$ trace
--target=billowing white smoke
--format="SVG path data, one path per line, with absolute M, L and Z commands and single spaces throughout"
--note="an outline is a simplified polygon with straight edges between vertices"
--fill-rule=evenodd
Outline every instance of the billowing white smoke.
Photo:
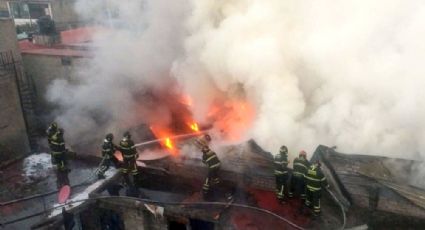
M 316 1 L 282 0 L 174 0 L 80 1 L 76 5 L 83 16 L 105 22 L 111 16 L 110 24 L 121 23 L 120 29 L 108 35 L 94 40 L 98 49 L 91 63 L 81 73 L 81 84 L 73 85 L 63 82 L 54 82 L 49 93 L 49 98 L 64 105 L 59 118 L 74 134 L 91 133 L 94 127 L 102 126 L 103 130 L 120 129 L 113 126 L 127 126 L 141 117 L 136 113 L 141 104 L 135 99 L 134 94 L 155 86 L 168 85 L 169 76 L 175 77 L 183 88 L 194 100 L 194 115 L 201 121 L 205 116 L 208 104 L 217 90 L 226 91 L 238 83 L 242 84 L 246 97 L 256 107 L 256 119 L 246 138 L 253 138 L 268 151 L 276 152 L 281 144 L 286 144 L 293 155 L 302 149 L 312 152 L 318 144 L 335 145 L 343 152 L 382 154 L 395 157 L 416 157 L 425 150 L 425 99 L 423 88 L 425 84 L 425 31 L 423 23 L 425 19 L 425 2 L 418 0 L 409 1 L 393 0 L 322 0 Z M 99 124 L 93 117 L 93 111 L 104 116 Z M 109 10 L 102 10 L 106 5 Z
M 168 109 L 155 101 L 154 94 L 156 90 L 162 90 L 162 85 L 167 85 L 169 91 L 178 90 L 170 87 L 172 83 L 169 76 L 170 67 L 183 51 L 182 44 L 182 39 L 184 32 L 181 28 L 188 6 L 181 1 L 156 0 L 147 2 L 143 1 L 114 1 L 95 0 L 77 2 L 76 7 L 85 19 L 98 23 L 112 24 L 115 28 L 107 28 L 100 30 L 94 40 L 94 57 L 83 66 L 79 66 L 77 77 L 70 81 L 60 80 L 54 81 L 47 94 L 48 99 L 59 106 L 56 119 L 65 130 L 67 142 L 72 146 L 84 144 L 91 145 L 96 139 L 100 143 L 107 131 L 120 135 L 128 128 L 150 120 L 154 115 L 156 120 L 163 119 L 165 123 L 169 117 Z M 106 12 L 105 8 L 111 9 Z
M 189 36 L 185 41 L 186 55 L 176 63 L 174 73 L 194 96 L 198 94 L 197 83 L 192 80 L 213 81 L 220 89 L 225 90 L 236 82 L 242 83 L 250 99 L 257 109 L 257 118 L 249 135 L 262 145 L 275 153 L 281 144 L 287 144 L 293 152 L 303 149 L 311 151 L 319 144 L 336 145 L 341 151 L 408 157 L 424 150 L 425 112 L 425 99 L 422 89 L 425 85 L 424 68 L 425 47 L 422 43 L 425 33 L 423 27 L 425 3 L 421 1 L 346 1 L 283 1 L 277 0 L 261 1 L 222 1 L 211 0 L 207 1 L 193 1 L 193 11 L 188 20 Z M 204 98 L 194 97 L 199 105 Z

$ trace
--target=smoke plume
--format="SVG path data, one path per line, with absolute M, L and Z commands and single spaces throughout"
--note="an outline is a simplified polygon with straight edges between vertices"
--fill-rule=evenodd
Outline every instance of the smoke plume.
M 417 0 L 410 1 L 392 0 L 322 0 L 318 1 L 242 0 L 166 0 L 88 1 L 79 0 L 76 7 L 83 17 L 94 22 L 113 26 L 94 39 L 95 57 L 80 71 L 79 78 L 72 82 L 57 81 L 52 84 L 48 93 L 50 101 L 59 104 L 58 119 L 73 137 L 100 135 L 96 131 L 121 131 L 133 124 L 149 121 L 150 113 L 167 122 L 168 107 L 153 99 L 156 92 L 171 91 L 171 95 L 183 92 L 193 99 L 192 113 L 201 122 L 206 119 L 208 108 L 218 94 L 242 98 L 254 106 L 255 118 L 239 140 L 255 139 L 259 145 L 272 152 L 276 152 L 281 144 L 287 145 L 294 156 L 301 149 L 311 152 L 320 144 L 337 146 L 341 152 L 387 155 L 392 157 L 419 158 L 425 151 L 425 99 L 424 90 L 425 30 L 423 24 L 425 20 L 425 2 Z

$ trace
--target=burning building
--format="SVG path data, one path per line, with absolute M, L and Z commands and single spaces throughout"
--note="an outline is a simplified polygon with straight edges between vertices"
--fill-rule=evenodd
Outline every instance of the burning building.
M 200 193 L 206 170 L 201 161 L 199 154 L 161 154 L 161 150 L 154 147 L 147 148 L 145 155 L 141 154 L 139 159 L 141 175 L 139 180 L 138 196 L 128 196 L 126 189 L 122 186 L 119 174 L 116 170 L 108 171 L 106 179 L 95 182 L 80 193 L 73 196 L 64 207 L 77 226 L 83 229 L 297 229 L 336 229 L 356 227 L 362 229 L 417 229 L 425 224 L 424 190 L 411 186 L 399 177 L 391 164 L 393 159 L 360 155 L 345 155 L 325 146 L 319 146 L 312 156 L 313 160 L 320 159 L 324 165 L 324 171 L 331 186 L 330 193 L 325 193 L 322 202 L 323 216 L 319 219 L 314 219 L 302 210 L 303 205 L 300 200 L 294 198 L 284 205 L 279 204 L 275 198 L 272 156 L 253 141 L 239 145 L 223 147 L 219 151 L 223 164 L 220 176 L 224 179 L 223 186 L 225 191 L 231 191 L 235 198 L 234 203 L 229 203 L 220 195 L 211 200 L 204 200 Z M 33 229 L 56 229 L 63 225 L 62 206 L 56 205 L 47 216 L 31 227 Z M 184 138 L 175 143 L 182 149 L 192 145 L 193 138 Z M 408 175 L 414 162 L 405 160 L 404 173 Z
M 416 170 L 420 162 L 400 158 L 403 152 L 408 159 L 423 159 L 423 106 L 421 62 L 424 47 L 412 37 L 421 37 L 422 6 L 401 7 L 396 3 L 362 5 L 350 0 L 331 8 L 321 3 L 296 3 L 285 1 L 213 1 L 155 1 L 130 1 L 132 2 L 94 1 L 93 6 L 77 0 L 76 8 L 82 17 L 93 19 L 95 23 L 108 25 L 84 39 L 72 41 L 72 31 L 62 32 L 62 43 L 49 47 L 22 42 L 23 62 L 40 92 L 36 99 L 47 108 L 40 115 L 45 123 L 56 120 L 65 128 L 67 142 L 81 155 L 96 155 L 101 138 L 107 133 L 121 133 L 129 129 L 137 141 L 140 152 L 139 168 L 141 172 L 138 191 L 140 196 L 130 196 L 119 180 L 119 172 L 111 171 L 107 179 L 95 182 L 74 195 L 64 211 L 80 228 L 154 229 L 267 229 L 364 227 L 378 228 L 420 228 L 423 224 L 423 189 L 419 188 L 422 172 Z M 311 159 L 323 161 L 325 173 L 331 184 L 331 193 L 323 195 L 323 222 L 314 221 L 307 215 L 300 214 L 301 202 L 295 199 L 282 206 L 277 204 L 273 194 L 274 185 L 270 152 L 283 144 L 288 145 L 291 159 L 295 149 L 316 150 Z M 215 149 L 223 163 L 224 188 L 235 195 L 235 204 L 229 204 L 219 196 L 213 203 L 201 200 L 199 192 L 206 172 L 192 138 L 207 130 L 213 138 L 211 148 Z M 63 223 L 60 206 L 56 206 L 46 219 L 39 218 L 33 228 L 56 228 Z M 339 146 L 341 152 L 374 153 L 378 156 L 343 154 L 324 146 L 315 147 L 320 143 Z M 97 12 L 106 3 L 111 12 Z M 415 176 L 417 183 L 408 183 Z M 73 31 L 91 31 L 87 28 Z

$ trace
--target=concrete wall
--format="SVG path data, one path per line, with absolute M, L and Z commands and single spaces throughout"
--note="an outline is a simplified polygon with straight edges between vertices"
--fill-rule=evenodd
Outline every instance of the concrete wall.
M 2 70 L 0 69 L 0 146 L 0 165 L 6 161 L 20 157 L 30 152 L 29 147 L 27 133 L 20 102 L 20 100 L 16 83 L 15 78 L 12 72 Z
M 15 25 L 13 19 L 9 18 L 0 18 L 0 52 L 6 51 L 11 49 L 13 53 L 16 60 L 21 60 L 21 56 L 18 45 L 16 32 Z
M 87 63 L 87 58 L 72 57 L 56 56 L 49 55 L 31 54 L 27 54 L 23 53 L 23 64 L 25 67 L 25 71 L 27 75 L 33 79 L 35 86 L 37 97 L 37 112 L 41 115 L 49 114 L 52 112 L 53 106 L 47 102 L 46 97 L 47 90 L 49 85 L 56 79 L 65 79 L 73 83 L 78 68 L 81 68 L 82 64 Z M 70 59 L 71 61 L 70 65 L 62 65 L 62 59 Z
M 0 65 L 0 146 L 0 163 L 22 156 L 30 152 L 25 123 L 21 106 L 18 88 L 13 69 L 6 69 Z M 20 60 L 20 55 L 17 44 L 15 27 L 12 19 L 0 19 L 0 51 L 12 50 L 13 53 L 16 59 Z

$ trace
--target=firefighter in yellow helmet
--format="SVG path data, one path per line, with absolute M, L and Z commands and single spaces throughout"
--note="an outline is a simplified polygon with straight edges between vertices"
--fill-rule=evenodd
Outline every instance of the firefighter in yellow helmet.
M 203 194 L 206 195 L 210 192 L 213 186 L 219 184 L 220 180 L 218 174 L 221 165 L 220 161 L 217 156 L 217 154 L 206 146 L 205 145 L 202 149 L 203 156 L 202 157 L 202 162 L 207 165 L 208 169 L 208 174 L 203 186 Z
M 119 150 L 121 151 L 123 159 L 123 166 L 122 171 L 124 175 L 125 179 L 127 183 L 132 184 L 134 183 L 134 179 L 133 176 L 137 175 L 138 171 L 136 161 L 138 157 L 137 151 L 134 143 L 129 132 L 127 132 L 129 131 L 125 132 L 122 139 L 119 144 Z
M 67 171 L 68 169 L 67 167 L 66 150 L 64 138 L 64 130 L 58 127 L 57 123 L 53 121 L 46 131 L 48 139 L 48 142 L 51 152 L 50 152 L 52 160 L 52 164 L 56 167 L 58 171 Z
M 307 159 L 307 153 L 303 150 L 299 152 L 299 157 L 296 158 L 293 163 L 293 170 L 291 180 L 291 186 L 289 194 L 289 198 L 294 196 L 294 194 L 301 197 L 301 199 L 305 199 L 306 194 L 305 193 L 305 177 L 310 166 L 310 164 L 308 160 Z
M 284 203 L 285 194 L 285 189 L 288 178 L 288 151 L 287 147 L 284 145 L 280 147 L 279 153 L 274 156 L 274 173 L 276 181 L 276 194 L 281 203 Z
M 51 123 L 46 132 L 50 149 L 52 165 L 56 168 L 55 172 L 56 172 L 57 181 L 56 181 L 58 189 L 65 185 L 70 185 L 68 174 L 70 170 L 68 166 L 68 151 L 66 148 L 64 138 L 64 130 L 61 128 L 59 128 L 56 122 Z
M 306 187 L 306 196 L 305 205 L 311 208 L 312 206 L 314 216 L 318 216 L 320 214 L 321 210 L 320 202 L 321 194 L 322 189 L 329 187 L 326 178 L 321 169 L 321 164 L 318 160 L 316 163 L 310 166 L 305 177 Z
M 105 138 L 102 144 L 102 160 L 99 167 L 97 174 L 99 179 L 101 179 L 105 178 L 104 174 L 109 168 L 112 164 L 115 167 L 119 166 L 118 165 L 118 161 L 114 155 L 114 153 L 120 148 L 113 143 L 113 139 L 114 137 L 112 133 L 108 133 L 105 137 Z

